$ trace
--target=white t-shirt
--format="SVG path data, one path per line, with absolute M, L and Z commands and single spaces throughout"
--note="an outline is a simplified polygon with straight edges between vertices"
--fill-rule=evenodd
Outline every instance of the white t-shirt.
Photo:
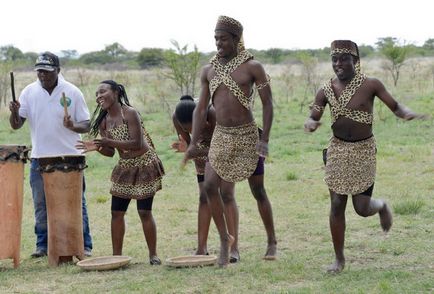
M 81 138 L 79 134 L 68 129 L 63 125 L 64 113 L 62 94 L 63 91 L 67 99 L 68 113 L 74 123 L 85 121 L 90 119 L 89 111 L 81 91 L 75 86 L 67 81 L 59 74 L 58 79 L 58 83 L 50 95 L 42 86 L 39 80 L 38 80 L 24 88 L 19 98 L 21 106 L 19 110 L 19 115 L 27 120 L 30 125 L 32 146 L 31 157 L 36 158 L 76 155 L 81 155 L 81 152 L 74 147 Z

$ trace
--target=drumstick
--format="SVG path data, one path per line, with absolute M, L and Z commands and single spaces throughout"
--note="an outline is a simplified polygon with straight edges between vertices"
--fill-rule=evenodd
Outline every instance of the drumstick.
M 66 118 L 68 115 L 67 104 L 67 100 L 64 92 L 62 92 L 62 96 L 64 109 L 64 114 Z
M 10 72 L 11 85 L 12 99 L 13 102 L 16 102 L 15 90 L 14 85 L 14 76 L 13 72 Z

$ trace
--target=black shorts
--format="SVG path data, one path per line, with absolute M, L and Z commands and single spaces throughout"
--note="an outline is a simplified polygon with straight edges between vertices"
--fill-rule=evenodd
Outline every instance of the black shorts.
M 123 211 L 123 212 L 127 211 L 131 199 L 126 199 L 114 196 L 112 196 L 111 209 L 113 211 Z M 150 198 L 142 199 L 138 199 L 137 202 L 137 210 L 147 210 L 151 211 L 154 197 L 148 197 Z
M 257 166 L 253 174 L 252 173 L 252 177 L 254 175 L 264 175 L 265 168 L 264 166 L 264 162 L 265 158 L 261 156 L 260 155 L 258 161 Z
M 197 174 L 197 182 L 199 183 L 204 182 L 205 178 L 206 177 L 202 174 Z
M 252 176 L 259 175 L 263 175 L 265 170 L 264 163 L 265 158 L 261 156 L 259 156 L 259 157 L 256 169 L 255 170 L 252 175 Z M 203 175 L 197 174 L 197 182 L 199 183 L 204 182 L 205 178 L 205 176 Z
M 373 192 L 374 184 L 376 183 L 373 183 L 367 190 L 361 193 L 358 194 L 360 194 L 371 197 Z

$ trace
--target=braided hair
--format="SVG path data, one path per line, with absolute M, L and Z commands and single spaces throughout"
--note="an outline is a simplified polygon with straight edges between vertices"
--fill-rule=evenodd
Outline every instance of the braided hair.
M 91 123 L 91 128 L 90 132 L 89 132 L 91 136 L 95 137 L 98 135 L 99 131 L 99 127 L 101 123 L 106 116 L 107 114 L 107 110 L 102 109 L 100 105 L 98 104 L 92 116 Z M 102 84 L 106 84 L 110 85 L 111 90 L 118 93 L 118 102 L 122 105 L 124 105 L 131 106 L 129 102 L 127 94 L 124 86 L 115 82 L 116 81 L 110 80 L 105 80 L 99 83 Z

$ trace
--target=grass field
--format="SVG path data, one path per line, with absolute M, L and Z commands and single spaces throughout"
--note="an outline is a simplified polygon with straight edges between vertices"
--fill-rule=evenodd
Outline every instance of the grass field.
M 345 250 L 347 261 L 345 270 L 339 275 L 326 274 L 324 268 L 333 261 L 333 252 L 328 223 L 329 199 L 327 188 L 323 181 L 321 150 L 326 146 L 331 133 L 328 114 L 323 118 L 324 125 L 314 134 L 305 134 L 302 127 L 307 114 L 306 106 L 300 111 L 300 102 L 303 98 L 303 77 L 294 73 L 292 87 L 286 88 L 281 76 L 272 72 L 275 107 L 275 117 L 270 140 L 270 156 L 266 162 L 266 188 L 272 204 L 278 245 L 278 260 L 269 262 L 261 259 L 265 252 L 266 236 L 255 202 L 245 181 L 236 185 L 236 197 L 240 214 L 240 246 L 241 262 L 224 269 L 213 267 L 174 269 L 164 266 L 151 267 L 148 263 L 147 250 L 134 202 L 128 210 L 124 254 L 133 257 L 131 265 L 121 270 L 102 272 L 84 272 L 72 264 L 50 269 L 46 258 L 30 259 L 35 245 L 33 214 L 27 167 L 26 171 L 22 233 L 21 266 L 14 270 L 11 260 L 0 260 L 0 293 L 434 293 L 434 119 L 406 122 L 398 120 L 385 108 L 376 103 L 374 130 L 378 145 L 377 176 L 373 197 L 387 199 L 394 210 L 394 224 L 389 234 L 382 234 L 377 215 L 364 219 L 356 215 L 349 201 L 347 208 L 347 225 Z M 150 73 L 135 72 L 130 74 L 116 73 L 87 73 L 93 78 L 82 88 L 88 100 L 90 109 L 94 107 L 93 94 L 99 78 L 114 77 L 120 82 L 128 76 L 127 90 L 132 101 L 141 111 L 145 124 L 155 143 L 166 170 L 163 190 L 157 193 L 153 210 L 158 232 L 158 253 L 162 260 L 175 256 L 193 254 L 197 243 L 197 217 L 198 195 L 193 164 L 180 171 L 181 156 L 169 149 L 170 142 L 176 138 L 169 116 L 178 95 L 170 84 L 166 94 Z M 87 158 L 89 167 L 86 171 L 88 211 L 94 243 L 93 256 L 111 255 L 109 177 L 116 160 L 91 153 Z M 409 72 L 402 74 L 402 83 L 390 90 L 397 99 L 416 111 L 430 114 L 434 113 L 434 90 L 431 76 L 412 78 Z M 0 143 L 5 144 L 30 144 L 28 125 L 17 131 L 9 129 L 8 112 L 3 106 L 0 112 Z M 210 254 L 217 254 L 219 244 L 217 231 L 212 223 L 208 243 Z M 22 85 L 35 79 L 34 73 L 20 73 Z M 366 68 L 367 73 L 382 74 L 377 68 Z M 331 68 L 326 68 L 321 77 L 332 76 Z M 257 99 L 255 114 L 260 119 L 260 103 Z M 65 76 L 73 81 L 77 77 L 67 72 Z M 388 85 L 389 79 L 385 76 L 380 76 Z

